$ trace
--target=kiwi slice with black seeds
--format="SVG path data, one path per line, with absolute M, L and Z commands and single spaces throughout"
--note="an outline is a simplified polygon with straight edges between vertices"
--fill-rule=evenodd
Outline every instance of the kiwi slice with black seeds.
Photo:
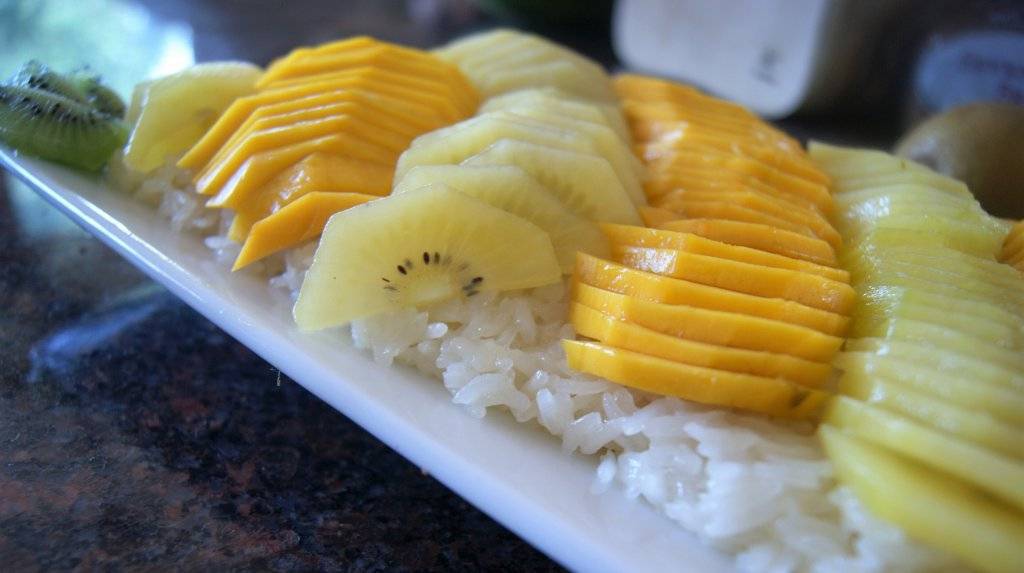
M 128 131 L 123 121 L 96 110 L 88 104 L 56 93 L 24 85 L 0 85 L 0 140 L 21 152 L 66 164 L 70 166 L 93 171 L 100 169 L 116 149 L 122 146 L 127 139 Z
M 55 94 L 92 107 L 102 113 L 117 118 L 123 118 L 126 110 L 123 100 L 112 90 L 102 84 L 99 76 L 84 68 L 66 75 L 62 74 L 35 60 L 30 60 L 10 80 L 9 85 L 32 88 Z
M 123 119 L 126 112 L 126 104 L 116 92 L 103 84 L 99 75 L 92 73 L 87 70 L 79 70 L 71 75 L 71 79 L 81 92 L 83 92 L 88 102 L 97 110 L 113 117 Z

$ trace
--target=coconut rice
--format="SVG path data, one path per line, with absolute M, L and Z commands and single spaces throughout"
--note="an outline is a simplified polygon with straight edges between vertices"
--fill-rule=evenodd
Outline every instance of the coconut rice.
M 596 469 L 592 489 L 596 493 L 616 488 L 631 498 L 640 498 L 713 547 L 734 556 L 738 570 L 754 572 L 854 572 L 962 570 L 950 557 L 908 539 L 900 529 L 872 517 L 848 489 L 836 486 L 828 461 L 809 424 L 788 422 L 646 394 L 569 369 L 559 341 L 575 334 L 567 320 L 568 293 L 565 284 L 448 301 L 420 310 L 411 309 L 352 322 L 338 342 L 354 344 L 383 365 L 403 364 L 442 382 L 456 404 L 469 416 L 511 415 L 517 422 L 539 426 L 560 440 L 565 453 L 594 457 Z M 231 221 L 219 210 L 205 209 L 185 174 L 170 164 L 140 183 L 130 182 L 136 196 L 157 207 L 175 229 L 201 235 L 214 256 L 229 268 L 241 247 L 224 236 Z M 246 269 L 267 277 L 271 287 L 288 291 L 294 299 L 313 258 L 315 240 Z

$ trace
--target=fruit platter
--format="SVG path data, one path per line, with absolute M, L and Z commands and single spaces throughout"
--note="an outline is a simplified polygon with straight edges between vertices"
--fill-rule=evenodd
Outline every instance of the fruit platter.
M 32 61 L 0 89 L 0 160 L 65 212 L 269 362 L 564 565 L 585 571 L 1020 571 L 1024 557 L 1024 224 L 986 214 L 966 185 L 910 160 L 878 151 L 799 141 L 743 108 L 680 83 L 632 73 L 610 75 L 594 61 L 544 38 L 497 29 L 424 51 L 361 36 L 295 49 L 263 68 L 244 62 L 210 62 L 139 83 L 126 104 L 93 74 L 63 74 Z

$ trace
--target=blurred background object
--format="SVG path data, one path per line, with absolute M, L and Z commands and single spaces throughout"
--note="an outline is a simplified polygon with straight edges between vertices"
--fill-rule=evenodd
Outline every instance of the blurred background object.
M 1024 103 L 1024 2 L 1005 0 L 741 0 L 716 4 L 701 0 L 619 0 L 615 11 L 612 36 L 616 52 L 627 66 L 683 80 L 750 107 L 769 118 L 780 118 L 796 112 L 843 113 L 907 109 L 906 123 L 956 105 L 978 100 Z
M 896 153 L 927 165 L 938 171 L 965 182 L 988 212 L 998 216 L 1010 218 L 1024 218 L 1024 143 L 1020 137 L 1024 132 L 1024 106 L 1007 103 L 974 103 L 953 108 L 930 118 L 909 132 L 896 146 Z

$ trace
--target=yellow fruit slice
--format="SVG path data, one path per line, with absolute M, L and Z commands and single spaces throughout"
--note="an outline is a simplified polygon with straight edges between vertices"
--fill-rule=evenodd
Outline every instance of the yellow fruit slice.
M 290 204 L 254 224 L 232 269 L 237 270 L 270 255 L 297 246 L 320 235 L 329 218 L 334 214 L 380 197 L 355 193 L 313 192 L 307 194 Z
M 390 167 L 342 156 L 322 153 L 314 153 L 301 160 L 261 187 L 244 204 L 237 206 L 229 237 L 237 242 L 243 242 L 254 223 L 311 192 L 344 192 L 382 196 L 391 193 L 392 171 Z
M 553 122 L 543 122 L 524 116 L 502 111 L 481 115 L 418 137 L 401 157 L 396 170 L 396 179 L 400 180 L 408 170 L 418 165 L 451 164 L 460 162 L 502 139 L 510 139 L 585 154 L 604 159 L 612 171 L 612 176 L 635 202 L 644 202 L 640 182 L 626 158 L 611 152 L 602 153 L 593 139 L 578 131 L 574 131 Z M 622 147 L 621 152 L 628 154 L 628 150 Z
M 608 244 L 597 225 L 575 214 L 562 204 L 558 199 L 520 168 L 513 166 L 428 165 L 416 167 L 407 172 L 392 193 L 399 194 L 436 184 L 441 184 L 485 202 L 534 223 L 549 235 L 563 272 L 571 274 L 577 252 L 584 252 L 600 255 L 608 254 Z
M 237 142 L 258 129 L 253 127 L 259 122 L 260 129 L 284 127 L 295 123 L 339 115 L 349 115 L 393 133 L 402 135 L 407 142 L 423 132 L 408 122 L 398 112 L 405 107 L 396 100 L 369 95 L 353 91 L 345 91 L 340 93 L 322 94 L 265 106 L 256 109 L 234 133 L 210 161 L 215 162 L 223 155 L 224 150 L 234 148 Z M 398 108 L 393 110 L 392 103 Z
M 880 378 L 841 377 L 838 391 L 848 396 L 906 417 L 935 430 L 966 439 L 976 445 L 1013 458 L 1024 458 L 1024 443 L 1020 438 L 1020 431 L 983 412 L 967 410 L 906 386 Z
M 294 309 L 295 322 L 304 330 L 320 329 L 343 324 L 358 318 L 461 296 L 472 296 L 482 291 L 499 291 L 536 287 L 561 281 L 561 272 L 548 235 L 534 224 L 464 194 L 436 186 L 367 203 L 339 213 L 330 219 L 320 241 L 313 264 L 307 274 Z
M 1014 505 L 1018 511 L 1024 508 L 1024 463 L 984 449 L 951 435 L 936 431 L 898 415 L 843 396 L 838 396 L 828 404 L 824 418 L 825 422 L 858 437 L 963 480 Z
M 1020 348 L 1024 340 L 1024 329 L 1018 321 L 1006 320 L 1008 316 L 997 307 L 984 302 L 967 299 L 955 300 L 923 291 L 898 287 L 876 287 L 863 290 L 855 313 L 856 319 L 849 337 L 883 337 L 887 335 L 890 321 L 908 319 L 933 324 L 952 329 L 993 345 L 1005 348 Z M 951 308 L 957 308 L 957 312 L 947 312 Z
M 761 224 L 723 219 L 698 218 L 681 220 L 677 218 L 670 221 L 658 222 L 655 226 L 664 229 L 679 232 L 689 233 L 725 243 L 746 247 L 827 266 L 835 266 L 836 262 L 835 252 L 829 244 L 819 239 Z
M 1018 392 L 1024 392 L 1024 374 L 986 361 L 971 354 L 971 348 L 961 348 L 957 350 L 945 349 L 941 352 L 936 352 L 934 347 L 926 343 L 900 340 L 873 338 L 848 339 L 845 347 L 847 352 L 897 356 L 913 364 L 926 365 L 931 369 L 941 372 L 946 376 L 963 379 L 978 379 L 981 383 L 1003 386 Z
M 737 408 L 786 418 L 801 419 L 816 418 L 827 394 L 779 379 L 755 376 L 693 366 L 589 342 L 564 340 L 563 345 L 570 367 L 578 371 L 590 374 L 645 391 L 674 396 L 701 403 Z
M 688 306 L 657 303 L 596 288 L 577 281 L 573 284 L 574 301 L 620 320 L 631 322 L 662 333 L 694 341 L 745 349 L 779 353 L 819 362 L 830 361 L 842 343 L 842 339 L 789 323 L 730 312 Z
M 946 475 L 936 473 L 906 458 L 824 424 L 819 431 L 827 453 L 834 465 L 840 481 L 850 487 L 872 513 L 905 529 L 910 536 L 935 546 L 944 548 L 979 570 L 994 573 L 1007 573 L 1019 570 L 1021 561 L 1020 549 L 1024 544 L 1024 521 L 1021 514 Z
M 672 210 L 674 205 L 685 205 L 710 201 L 723 201 L 774 217 L 803 228 L 810 229 L 814 235 L 838 249 L 842 243 L 841 237 L 832 225 L 819 213 L 778 199 L 769 195 L 747 190 L 692 191 L 687 189 L 680 189 L 661 196 L 654 204 L 660 207 Z
M 261 107 L 313 96 L 337 93 L 350 90 L 371 94 L 380 94 L 406 103 L 411 113 L 402 118 L 420 127 L 422 131 L 428 131 L 457 119 L 454 115 L 445 113 L 441 106 L 442 100 L 434 94 L 420 93 L 389 83 L 384 72 L 371 69 L 341 79 L 304 84 L 286 88 L 270 90 L 235 100 L 198 142 L 183 156 L 177 165 L 186 169 L 198 169 L 204 166 L 256 109 Z
M 841 282 L 849 282 L 849 273 L 844 270 L 755 249 L 730 244 L 705 238 L 695 234 L 640 227 L 609 224 L 603 224 L 602 229 L 614 245 L 672 249 L 685 251 L 693 254 L 704 255 L 764 266 L 799 271 L 817 275 Z
M 559 198 L 570 210 L 592 221 L 640 224 L 640 219 L 635 207 L 606 160 L 598 156 L 503 138 L 465 161 L 465 165 L 514 165 L 520 167 Z
M 974 379 L 957 377 L 930 367 L 928 363 L 915 364 L 897 356 L 879 356 L 858 352 L 844 352 L 835 357 L 833 364 L 844 372 L 844 376 L 867 378 L 878 377 L 910 386 L 915 389 L 938 397 L 948 402 L 967 408 L 987 412 L 1007 423 L 1019 428 L 1024 427 L 1024 397 L 1018 391 L 1000 385 L 990 384 Z
M 714 169 L 688 167 L 684 169 L 674 168 L 659 170 L 652 169 L 645 188 L 649 196 L 657 197 L 679 189 L 698 191 L 725 191 L 752 190 L 776 197 L 780 200 L 829 216 L 835 212 L 836 206 L 831 196 L 823 194 L 813 199 L 764 182 L 752 176 L 737 172 Z
M 781 299 L 765 298 L 692 282 L 676 279 L 634 269 L 581 253 L 577 257 L 575 277 L 579 281 L 591 286 L 650 301 L 674 305 L 683 305 L 742 314 L 791 323 L 833 336 L 843 336 L 850 319 L 844 316 Z
M 274 66 L 265 73 L 258 83 L 258 88 L 265 89 L 287 85 L 295 85 L 295 81 L 301 81 L 347 70 L 367 67 L 384 70 L 405 78 L 406 82 L 419 81 L 425 86 L 427 81 L 444 96 L 452 100 L 465 116 L 474 112 L 477 104 L 476 95 L 463 79 L 447 63 L 426 53 L 389 44 L 380 44 L 375 46 L 341 52 L 316 52 L 304 53 Z
M 203 195 L 216 195 L 244 162 L 255 155 L 277 149 L 331 135 L 345 135 L 351 142 L 349 154 L 353 157 L 382 164 L 391 164 L 408 143 L 405 138 L 368 124 L 348 115 L 338 115 L 291 124 L 283 127 L 266 127 L 257 122 L 257 130 L 238 142 L 234 148 L 225 148 L 223 158 L 208 165 L 195 179 L 196 190 Z M 218 201 L 214 200 L 209 206 L 218 206 Z
M 1002 246 L 1000 253 L 1000 260 L 1004 262 L 1010 261 L 1019 257 L 1021 253 L 1024 253 L 1024 220 L 1016 224 L 1007 234 Z
M 259 68 L 250 64 L 237 62 L 216 62 L 193 66 L 183 71 L 146 83 L 139 87 L 140 93 L 133 95 L 133 114 L 137 115 L 125 150 L 124 161 L 133 170 L 146 173 L 162 165 L 168 160 L 188 150 L 209 128 L 232 102 L 255 91 L 255 83 L 261 72 Z
M 208 203 L 210 207 L 238 209 L 247 204 L 262 186 L 305 157 L 317 152 L 340 155 L 373 163 L 388 164 L 387 159 L 395 156 L 387 151 L 342 133 L 305 141 L 283 147 L 254 154 L 244 161 Z
M 814 238 L 819 238 L 810 228 L 805 225 L 788 221 L 749 207 L 724 200 L 693 200 L 677 197 L 670 197 L 664 201 L 660 200 L 654 202 L 657 207 L 671 211 L 677 214 L 682 218 L 713 219 L 722 219 L 764 225 Z
M 538 109 L 557 113 L 580 120 L 603 124 L 614 130 L 622 141 L 627 144 L 631 139 L 630 131 L 623 116 L 617 105 L 605 104 L 578 99 L 555 88 L 532 88 L 507 93 L 489 99 L 481 105 L 478 114 L 501 110 L 512 111 L 523 108 Z
M 617 319 L 578 303 L 572 303 L 570 307 L 570 322 L 578 335 L 594 339 L 610 346 L 695 366 L 788 380 L 808 387 L 820 388 L 829 378 L 833 369 L 829 364 L 804 360 L 796 357 L 766 352 L 746 350 L 687 340 L 662 333 Z
M 707 151 L 736 154 L 753 159 L 794 176 L 827 186 L 831 184 L 830 178 L 819 169 L 804 155 L 748 141 L 737 141 L 729 137 L 725 137 L 713 130 L 694 125 L 690 125 L 685 128 L 642 146 L 641 156 L 648 161 L 669 155 L 680 149 L 690 149 L 698 151 Z
M 849 314 L 856 300 L 856 293 L 848 284 L 803 272 L 768 267 L 671 249 L 613 246 L 613 255 L 616 261 L 637 269 L 763 297 L 785 299 L 811 307 L 841 314 Z
M 644 167 L 631 151 L 618 137 L 613 130 L 604 125 L 565 116 L 560 113 L 536 108 L 520 107 L 507 111 L 513 116 L 527 119 L 576 134 L 589 142 L 594 151 L 609 161 L 621 181 L 636 203 L 643 204 L 645 200 L 642 189 L 642 180 L 646 175 Z
M 981 257 L 988 257 L 992 254 L 991 250 L 993 243 L 990 235 L 982 243 L 963 241 L 957 237 L 942 233 L 929 232 L 913 229 L 882 227 L 876 227 L 856 237 L 854 241 L 847 241 L 845 245 L 845 251 L 866 250 L 874 250 L 904 246 L 931 247 L 951 249 Z
M 313 47 L 305 47 L 297 48 L 285 55 L 276 59 L 267 67 L 267 72 L 272 71 L 288 65 L 293 61 L 299 58 L 315 52 L 328 53 L 343 53 L 348 51 L 361 50 L 379 45 L 380 42 L 369 36 L 361 35 L 363 36 L 355 36 L 323 44 Z
M 824 185 L 793 176 L 750 159 L 739 156 L 722 153 L 713 153 L 705 151 L 689 151 L 679 150 L 670 157 L 660 159 L 649 164 L 652 170 L 667 170 L 675 168 L 692 169 L 709 169 L 746 174 L 767 184 L 813 201 L 828 193 L 828 189 Z
M 702 169 L 673 169 L 667 172 L 655 173 L 648 179 L 647 188 L 651 197 L 660 197 L 679 190 L 710 192 L 733 191 L 744 191 L 755 192 L 770 196 L 790 204 L 822 214 L 830 214 L 834 212 L 834 203 L 831 197 L 824 195 L 813 200 L 767 184 L 755 178 L 741 174 Z

